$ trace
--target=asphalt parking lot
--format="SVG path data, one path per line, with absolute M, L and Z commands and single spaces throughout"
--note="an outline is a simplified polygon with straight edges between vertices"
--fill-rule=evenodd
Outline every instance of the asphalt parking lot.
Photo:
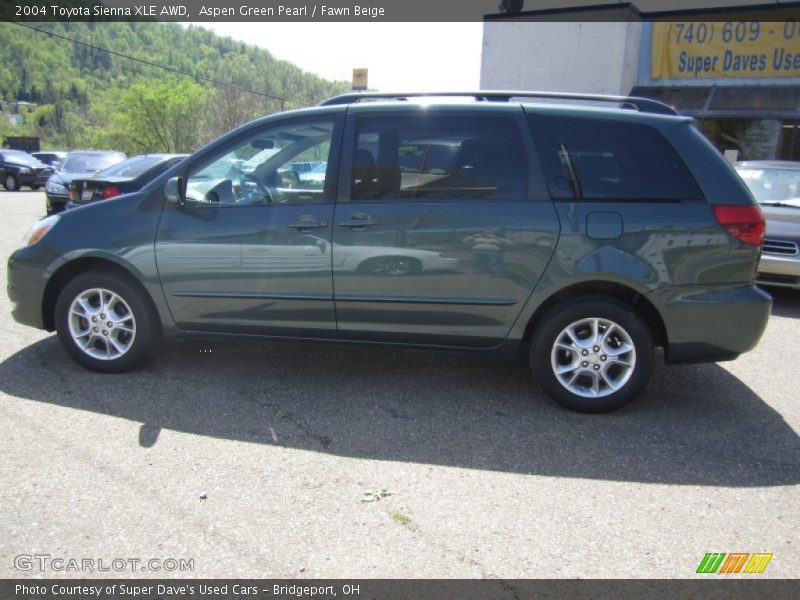
M 479 356 L 283 343 L 175 343 L 144 370 L 124 375 L 101 375 L 82 370 L 62 352 L 55 336 L 13 323 L 5 293 L 6 259 L 45 207 L 42 192 L 0 192 L 0 247 L 3 291 L 0 304 L 0 577 L 39 576 L 350 577 L 490 577 L 513 578 L 580 577 L 691 577 L 706 552 L 767 552 L 775 555 L 762 577 L 796 577 L 800 564 L 800 393 L 800 292 L 776 291 L 772 320 L 759 348 L 734 362 L 659 368 L 642 398 L 611 415 L 591 416 L 568 413 L 545 398 L 521 362 Z M 19 570 L 18 555 L 44 555 L 66 559 L 193 559 L 193 571 L 78 572 Z

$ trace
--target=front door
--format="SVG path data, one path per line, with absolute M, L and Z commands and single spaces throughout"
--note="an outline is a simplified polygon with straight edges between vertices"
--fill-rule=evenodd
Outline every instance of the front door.
M 189 165 L 185 175 L 185 203 L 167 205 L 159 226 L 156 244 L 158 268 L 167 303 L 179 328 L 187 331 L 323 337 L 334 337 L 336 328 L 332 297 L 331 264 L 334 183 L 335 161 L 329 160 L 340 136 L 341 120 L 318 117 L 263 127 L 238 137 L 235 141 L 212 150 Z M 313 162 L 316 170 L 313 177 L 291 170 L 292 162 Z
M 336 312 L 340 336 L 344 338 L 455 346 L 492 347 L 504 339 L 541 276 L 554 249 L 559 229 L 557 215 L 546 194 L 538 168 L 530 158 L 534 152 L 519 106 L 498 107 L 496 114 L 488 115 L 485 110 L 445 111 L 432 108 L 377 112 L 366 106 L 349 108 L 345 151 L 333 232 L 333 266 Z

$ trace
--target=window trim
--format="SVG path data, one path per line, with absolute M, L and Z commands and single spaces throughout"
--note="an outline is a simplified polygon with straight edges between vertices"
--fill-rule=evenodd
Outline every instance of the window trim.
M 335 203 L 339 172 L 339 164 L 344 128 L 344 112 L 332 112 L 331 113 L 308 115 L 296 115 L 286 118 L 281 118 L 248 127 L 227 140 L 221 139 L 205 148 L 202 154 L 193 155 L 185 159 L 181 169 L 172 174 L 181 178 L 182 192 L 185 197 L 189 173 L 200 165 L 201 169 L 213 163 L 205 161 L 209 155 L 215 155 L 219 158 L 230 152 L 243 142 L 269 130 L 318 121 L 329 121 L 333 123 L 327 173 L 321 201 L 304 204 L 310 207 L 328 205 Z M 164 210 L 216 210 L 232 208 L 274 208 L 284 206 L 298 206 L 300 203 L 270 204 L 224 203 L 188 202 L 181 206 L 165 201 Z
M 629 203 L 707 203 L 706 195 L 695 175 L 682 156 L 664 133 L 657 127 L 649 123 L 626 120 L 619 120 L 581 115 L 577 116 L 565 114 L 547 114 L 538 112 L 526 111 L 525 117 L 533 140 L 539 150 L 546 152 L 545 146 L 552 145 L 557 152 L 560 145 L 547 134 L 541 131 L 541 124 L 551 119 L 564 119 L 606 124 L 610 126 L 622 124 L 629 124 L 650 129 L 655 135 L 659 136 L 680 162 L 700 196 L 694 198 L 654 197 L 637 198 L 609 196 L 600 198 L 586 197 L 560 197 L 556 197 L 551 194 L 546 171 L 543 175 L 547 193 L 553 203 L 591 203 L 606 202 Z M 542 169 L 546 169 L 543 160 Z

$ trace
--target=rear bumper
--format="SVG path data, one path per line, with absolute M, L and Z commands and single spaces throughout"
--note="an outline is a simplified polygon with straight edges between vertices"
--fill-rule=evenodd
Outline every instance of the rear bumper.
M 647 296 L 660 311 L 665 324 L 668 340 L 666 351 L 666 361 L 671 364 L 694 362 L 711 362 L 734 359 L 740 354 L 750 350 L 757 344 L 767 326 L 773 298 L 757 286 L 750 284 L 732 284 L 728 285 L 706 285 L 674 286 L 651 292 Z

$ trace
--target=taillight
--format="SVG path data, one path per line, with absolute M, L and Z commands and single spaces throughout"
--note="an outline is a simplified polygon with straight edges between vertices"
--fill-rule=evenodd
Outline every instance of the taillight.
M 102 199 L 109 199 L 122 194 L 119 189 L 114 186 L 108 186 L 103 189 Z
M 764 240 L 765 230 L 765 222 L 763 214 L 759 206 L 755 205 L 713 205 L 713 212 L 720 225 L 732 236 L 749 245 L 760 246 Z

